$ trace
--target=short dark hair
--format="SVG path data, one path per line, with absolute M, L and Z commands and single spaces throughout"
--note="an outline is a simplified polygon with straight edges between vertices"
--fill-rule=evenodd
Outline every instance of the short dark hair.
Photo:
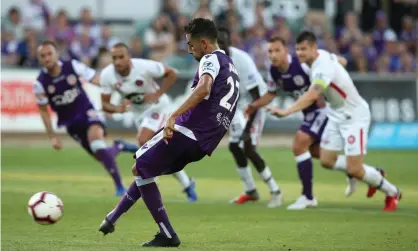
M 228 40 L 224 42 L 227 42 L 228 45 L 232 44 L 231 37 L 231 33 L 229 29 L 225 26 L 218 26 L 218 34 L 221 33 L 225 33 L 226 35 L 226 39 Z
M 308 41 L 308 42 L 316 44 L 317 43 L 317 39 L 314 33 L 310 31 L 303 31 L 297 36 L 296 41 L 297 44 L 302 42 L 304 41 Z
M 191 37 L 204 37 L 209 39 L 213 41 L 216 41 L 218 37 L 218 32 L 215 24 L 212 20 L 203 18 L 196 18 L 192 20 L 184 27 L 185 34 L 186 33 L 191 35 Z
M 45 46 L 50 45 L 54 47 L 56 50 L 57 48 L 57 47 L 56 43 L 50 40 L 46 40 L 42 42 L 42 44 L 41 42 L 39 46 Z
M 282 43 L 285 47 L 287 44 L 284 38 L 280 37 L 281 36 L 273 35 L 275 36 L 271 36 L 268 40 L 268 44 L 269 43 L 279 42 Z
M 129 49 L 128 45 L 122 42 L 119 42 L 115 44 L 111 47 L 114 48 L 125 48 L 129 53 Z

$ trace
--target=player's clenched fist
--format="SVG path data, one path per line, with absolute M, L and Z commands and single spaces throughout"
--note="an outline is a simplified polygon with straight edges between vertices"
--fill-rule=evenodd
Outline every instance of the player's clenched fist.
M 163 133 L 164 140 L 167 144 L 169 139 L 170 140 L 173 136 L 174 132 L 176 131 L 175 126 L 175 122 L 176 118 L 172 116 L 170 116 L 167 120 L 165 125 Z
M 57 137 L 55 136 L 51 138 L 51 143 L 52 147 L 56 150 L 60 150 L 62 149 L 62 145 L 61 140 Z

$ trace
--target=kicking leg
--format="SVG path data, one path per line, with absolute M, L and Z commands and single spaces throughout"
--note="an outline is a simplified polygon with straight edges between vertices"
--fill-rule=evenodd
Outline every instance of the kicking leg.
M 119 196 L 123 195 L 125 191 L 119 172 L 115 159 L 115 158 L 119 152 L 118 146 L 114 145 L 108 148 L 104 140 L 104 130 L 102 126 L 98 124 L 93 124 L 88 128 L 87 135 L 91 151 L 93 152 L 95 156 L 103 165 L 111 176 L 113 180 L 116 187 L 116 195 Z
M 296 134 L 294 140 L 292 149 L 297 163 L 297 168 L 300 180 L 302 184 L 302 191 L 301 196 L 297 199 L 295 203 L 289 205 L 287 209 L 292 210 L 300 210 L 305 209 L 308 207 L 314 207 L 318 204 L 316 200 L 313 195 L 312 189 L 313 173 L 313 165 L 311 152 L 309 147 L 313 145 L 313 140 L 311 136 L 300 129 Z M 313 152 L 317 149 L 311 148 Z
M 230 142 L 229 149 L 232 154 L 237 165 L 237 171 L 244 185 L 245 193 L 232 200 L 231 199 L 231 203 L 239 204 L 243 204 L 249 201 L 255 201 L 259 199 L 251 169 L 248 165 L 247 158 L 243 150 L 238 144 L 240 143 Z
M 115 228 L 114 226 L 121 216 L 129 210 L 136 202 L 141 196 L 141 194 L 139 190 L 135 181 L 130 185 L 130 186 L 123 197 L 121 199 L 117 206 L 107 215 L 105 219 L 101 224 L 99 228 L 99 231 L 106 235 L 106 234 L 114 232 Z

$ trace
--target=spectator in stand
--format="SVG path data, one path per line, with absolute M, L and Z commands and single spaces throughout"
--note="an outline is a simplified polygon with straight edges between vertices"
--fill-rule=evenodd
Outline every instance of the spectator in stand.
M 382 11 L 378 11 L 376 14 L 376 21 L 375 28 L 372 34 L 374 42 L 375 47 L 378 53 L 378 54 L 382 53 L 384 48 L 385 48 L 385 43 L 390 40 L 392 41 L 398 39 L 396 38 L 396 34 L 388 25 L 386 13 Z
M 36 35 L 37 34 L 35 30 L 30 27 L 25 27 L 25 29 L 24 40 L 19 43 L 18 46 L 17 50 L 18 60 L 17 65 L 21 67 L 31 68 L 35 68 L 39 67 L 39 64 L 37 60 L 37 47 L 38 43 Z
M 392 72 L 397 72 L 400 67 L 400 59 L 399 57 L 401 52 L 406 50 L 405 44 L 404 46 L 401 42 L 396 40 L 395 37 L 388 37 L 388 41 L 387 42 L 386 40 L 384 52 L 388 54 L 389 58 L 389 71 Z
M 98 24 L 94 22 L 91 12 L 89 8 L 86 7 L 81 9 L 80 16 L 80 22 L 75 26 L 75 30 L 76 36 L 81 36 L 87 32 L 87 33 L 92 40 L 97 44 L 99 44 L 101 34 L 101 30 L 99 25 Z
M 174 32 L 174 27 L 172 23 L 168 16 L 164 15 L 160 15 L 153 21 L 152 26 L 146 29 L 144 35 L 144 41 L 145 45 L 149 48 L 150 52 L 150 58 L 157 61 L 161 61 L 165 58 L 173 53 L 175 47 Z
M 183 55 L 188 54 L 188 47 L 187 42 L 184 35 L 184 27 L 189 23 L 189 19 L 185 16 L 183 15 L 179 15 L 175 24 L 175 39 L 177 46 L 176 53 L 179 54 Z
M 346 57 L 348 62 L 347 65 L 348 72 L 349 71 L 364 72 L 362 73 L 368 72 L 368 61 L 364 54 L 364 49 L 361 43 L 357 42 L 354 42 L 350 47 L 349 53 Z
M 278 15 L 274 15 L 273 18 L 273 27 L 267 31 L 267 37 L 271 37 L 275 35 L 279 35 L 279 32 L 286 27 L 288 29 L 285 17 Z
M 181 15 L 179 11 L 179 0 L 165 0 L 163 6 L 162 13 L 168 16 L 170 19 L 172 23 L 177 23 L 179 16 Z
M 16 7 L 11 7 L 8 12 L 8 15 L 6 19 L 2 20 L 2 28 L 1 26 L 2 31 L 7 32 L 11 34 L 15 40 L 20 40 L 24 39 L 24 28 L 20 12 L 18 8 Z
M 50 22 L 50 12 L 46 4 L 43 0 L 28 0 L 27 4 L 25 4 L 22 10 L 23 14 L 24 26 L 32 29 L 38 34 L 43 34 L 46 30 Z
M 79 60 L 79 57 L 72 52 L 70 48 L 70 44 L 65 40 L 57 39 L 55 40 L 57 47 L 57 51 L 58 51 L 60 56 L 60 60 L 64 61 L 68 61 L 72 59 L 76 59 Z
M 254 26 L 251 30 L 249 34 L 249 38 L 246 43 L 245 47 L 248 53 L 251 55 L 255 62 L 257 67 L 260 71 L 264 71 L 267 70 L 267 64 L 269 60 L 266 51 L 267 51 L 266 32 L 265 27 L 260 25 L 258 26 Z
M 107 25 L 106 25 L 102 27 L 102 32 L 100 40 L 100 46 L 104 47 L 108 50 L 110 50 L 111 47 L 117 43 L 120 42 L 120 39 L 112 35 L 112 32 L 109 26 Z
M 340 53 L 344 54 L 348 52 L 350 49 L 350 45 L 354 42 L 361 42 L 363 38 L 362 33 L 359 27 L 357 16 L 354 12 L 350 12 L 345 15 L 344 26 L 342 30 L 341 31 L 339 41 L 339 47 Z
M 226 25 L 224 26 L 228 27 L 232 27 L 229 29 L 233 32 L 241 33 L 243 30 L 243 28 L 239 20 L 239 18 L 237 14 L 231 12 L 227 17 Z
M 407 43 L 407 47 L 410 52 L 416 55 L 418 47 L 417 48 L 418 34 L 418 26 L 414 26 L 414 21 L 412 17 L 410 16 L 404 16 L 402 22 L 402 30 L 400 34 L 400 38 L 401 40 L 406 42 Z
M 234 0 L 227 0 L 225 8 L 216 16 L 216 23 L 220 25 L 224 25 L 224 26 L 228 25 L 228 16 L 231 15 L 235 15 L 240 21 L 240 14 L 236 9 L 234 5 Z
M 80 61 L 89 66 L 91 65 L 93 59 L 97 56 L 98 52 L 98 47 L 96 41 L 94 41 L 94 39 L 89 36 L 89 29 L 86 29 L 82 34 L 77 36 L 73 41 L 71 44 L 70 49 L 80 60 Z
M 147 51 L 143 49 L 141 38 L 137 37 L 132 37 L 130 42 L 130 46 L 132 58 L 148 58 L 148 56 Z
M 1 55 L 2 65 L 7 65 L 9 66 L 16 65 L 18 58 L 16 53 L 17 51 L 18 43 L 15 39 L 13 33 L 12 33 L 8 31 L 4 31 L 2 32 L 1 43 Z
M 413 55 L 407 52 L 403 52 L 400 56 L 400 66 L 397 72 L 402 73 L 410 73 L 415 72 L 418 70 L 417 65 L 417 61 L 418 60 L 414 59 Z
M 324 46 L 325 50 L 326 50 L 332 53 L 336 54 L 340 54 L 339 50 L 338 49 L 337 41 L 329 34 L 326 34 L 324 37 Z
M 69 44 L 71 43 L 74 37 L 74 31 L 68 20 L 68 16 L 65 10 L 60 10 L 56 16 L 54 21 L 48 28 L 46 33 L 47 37 L 51 40 L 62 40 Z
M 205 4 L 201 3 L 199 7 L 195 13 L 193 17 L 196 18 L 205 18 L 209 19 L 214 20 L 214 16 L 212 15 L 208 4 Z
M 376 62 L 376 72 L 379 74 L 384 75 L 389 73 L 390 71 L 390 57 L 388 53 L 382 53 L 379 57 Z
M 374 71 L 375 69 L 375 63 L 378 56 L 378 54 L 376 48 L 375 48 L 372 35 L 369 33 L 365 33 L 367 34 L 363 34 L 363 39 L 362 44 L 364 48 L 364 53 L 368 60 L 369 70 Z

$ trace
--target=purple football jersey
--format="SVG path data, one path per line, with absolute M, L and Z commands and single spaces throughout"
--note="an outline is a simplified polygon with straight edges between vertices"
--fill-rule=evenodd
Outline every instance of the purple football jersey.
M 192 88 L 195 88 L 198 83 L 200 78 L 204 74 L 210 74 L 214 80 L 210 94 L 199 104 L 185 113 L 176 120 L 176 124 L 183 126 L 191 130 L 195 136 L 202 150 L 210 156 L 226 133 L 234 116 L 239 95 L 239 78 L 236 70 L 230 57 L 226 55 L 223 51 L 218 50 L 210 54 L 206 55 L 201 59 L 199 69 L 195 76 Z
M 302 95 L 308 90 L 311 83 L 308 74 L 304 70 L 297 57 L 288 55 L 288 59 L 290 63 L 287 71 L 283 72 L 279 71 L 277 67 L 271 66 L 270 67 L 269 73 L 268 90 L 271 91 L 275 91 L 279 90 L 290 93 L 296 99 Z M 304 115 L 305 115 L 320 108 L 316 105 L 316 102 L 302 111 Z
M 80 79 L 79 81 L 80 73 L 80 69 L 88 73 L 84 75 L 90 76 L 87 80 L 94 76 L 91 69 L 77 61 L 73 60 L 71 61 L 60 61 L 61 69 L 61 73 L 56 77 L 52 77 L 44 70 L 41 71 L 37 79 L 37 84 L 40 84 L 51 107 L 56 113 L 58 117 L 58 126 L 68 126 L 82 120 L 89 120 L 91 116 L 95 116 L 94 108 L 82 86 Z M 79 69 L 74 69 L 76 65 Z

